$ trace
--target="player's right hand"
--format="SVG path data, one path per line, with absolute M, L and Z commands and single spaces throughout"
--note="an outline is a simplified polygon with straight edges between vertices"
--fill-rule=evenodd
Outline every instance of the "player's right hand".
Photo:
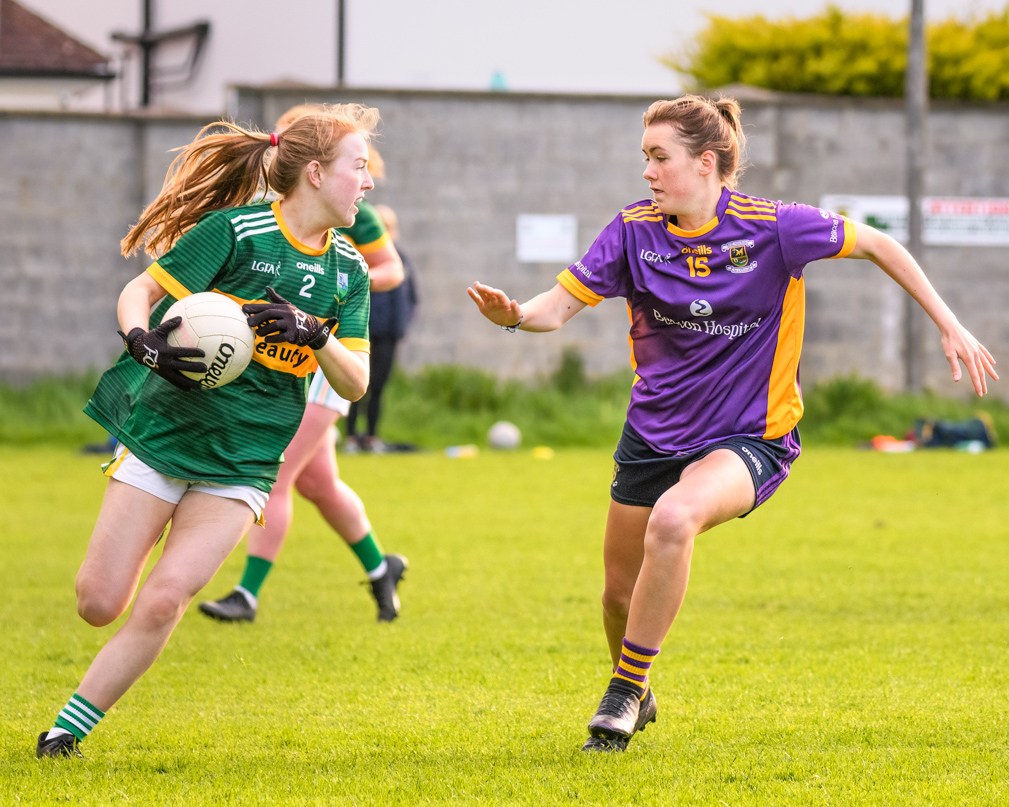
M 483 315 L 496 324 L 503 327 L 514 326 L 522 320 L 521 306 L 517 301 L 509 298 L 503 291 L 475 282 L 472 287 L 466 289 L 470 297 L 477 305 Z
M 188 358 L 202 358 L 206 355 L 202 349 L 172 346 L 167 341 L 167 334 L 181 324 L 181 317 L 175 317 L 163 322 L 152 330 L 146 331 L 138 327 L 132 329 L 129 334 L 118 332 L 123 339 L 128 353 L 138 362 L 181 390 L 188 391 L 202 387 L 200 382 L 183 375 L 181 371 L 204 373 L 208 370 L 205 363 L 186 360 Z

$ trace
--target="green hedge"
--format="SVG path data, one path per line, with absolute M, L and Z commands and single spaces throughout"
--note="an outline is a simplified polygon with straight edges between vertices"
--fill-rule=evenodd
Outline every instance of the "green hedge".
M 532 384 L 500 379 L 485 371 L 453 365 L 430 366 L 414 374 L 395 373 L 386 391 L 380 434 L 388 442 L 409 442 L 434 451 L 449 445 L 474 443 L 484 447 L 488 428 L 497 420 L 509 420 L 521 428 L 524 447 L 614 446 L 625 418 L 632 377 L 629 371 L 593 379 L 586 376 L 580 354 L 569 350 L 555 373 Z M 886 394 L 872 382 L 852 376 L 837 378 L 805 390 L 805 415 L 800 426 L 804 444 L 854 445 L 882 433 L 902 438 L 919 417 L 964 420 L 983 410 L 991 416 L 998 433 L 1009 440 L 1009 405 L 994 399 L 960 401 L 927 394 L 915 396 Z M 21 389 L 0 385 L 0 444 L 56 443 L 74 446 L 102 442 L 106 434 L 80 411 L 96 384 L 97 375 L 86 375 L 43 380 Z
M 939 397 L 929 392 L 918 395 L 884 393 L 873 382 L 853 376 L 840 377 L 816 385 L 804 395 L 805 413 L 799 427 L 804 443 L 819 444 L 851 445 L 870 440 L 874 435 L 887 434 L 903 440 L 918 418 L 965 420 L 975 417 L 982 412 L 989 416 L 998 436 L 1009 440 L 1009 405 L 995 398 L 960 400 Z
M 83 413 L 82 409 L 95 387 L 99 377 L 97 373 L 43 379 L 25 387 L 0 386 L 0 444 L 64 443 L 74 444 L 101 443 L 107 436 L 105 431 Z
M 739 82 L 780 92 L 857 96 L 903 96 L 908 27 L 906 18 L 898 20 L 876 14 L 851 14 L 831 5 L 815 17 L 768 20 L 761 15 L 742 17 L 708 15 L 708 23 L 684 53 L 667 55 L 662 61 L 670 68 L 686 75 L 696 91 Z M 932 98 L 989 101 L 1009 99 L 1009 4 L 1004 10 L 970 22 L 951 19 L 927 26 L 930 91 Z
M 615 445 L 624 421 L 633 377 L 630 370 L 591 380 L 586 376 L 581 355 L 576 351 L 566 351 L 558 368 L 552 375 L 533 383 L 499 379 L 487 371 L 453 365 L 430 366 L 413 375 L 395 373 L 384 394 L 380 434 L 386 442 L 408 442 L 431 448 L 462 444 L 485 445 L 487 432 L 494 421 L 505 420 L 515 423 L 522 431 L 524 447 L 543 445 L 554 447 Z M 365 422 L 359 421 L 358 430 L 364 430 Z

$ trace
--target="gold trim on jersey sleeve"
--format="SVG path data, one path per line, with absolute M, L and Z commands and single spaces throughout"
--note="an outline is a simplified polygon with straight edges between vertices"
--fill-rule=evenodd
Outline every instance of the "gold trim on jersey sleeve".
M 320 256 L 327 252 L 331 245 L 332 241 L 332 230 L 327 230 L 326 240 L 324 246 L 320 249 L 311 248 L 298 240 L 292 233 L 288 227 L 281 212 L 279 200 L 270 204 L 273 211 L 281 232 L 293 247 L 302 253 L 313 256 Z
M 582 302 L 592 307 L 598 305 L 604 298 L 586 287 L 571 273 L 570 269 L 566 269 L 556 277 L 558 282 L 570 293 Z
M 364 255 L 376 252 L 387 246 L 391 245 L 391 239 L 388 233 L 384 233 L 380 238 L 367 244 L 354 245 L 358 252 Z
M 178 300 L 191 296 L 192 293 L 187 288 L 161 267 L 159 263 L 156 262 L 147 268 L 147 272 L 169 295 Z
M 365 339 L 347 337 L 345 338 L 338 338 L 338 342 L 349 350 L 370 353 L 370 341 Z
M 847 217 L 841 217 L 844 224 L 844 237 L 842 246 L 839 252 L 833 257 L 838 258 L 844 258 L 850 255 L 856 244 L 856 233 L 854 225 Z

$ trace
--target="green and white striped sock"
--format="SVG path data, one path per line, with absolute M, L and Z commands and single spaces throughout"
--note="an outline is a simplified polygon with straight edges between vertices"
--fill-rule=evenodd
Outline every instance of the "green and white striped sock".
M 54 736 L 61 733 L 73 733 L 79 741 L 85 739 L 106 714 L 83 698 L 75 693 L 58 715 L 53 728 L 47 736 Z

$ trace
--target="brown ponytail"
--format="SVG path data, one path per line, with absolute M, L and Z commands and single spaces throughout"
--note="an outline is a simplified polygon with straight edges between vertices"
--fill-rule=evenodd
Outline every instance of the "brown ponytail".
M 289 195 L 297 186 L 306 165 L 314 161 L 327 165 L 337 158 L 342 136 L 355 132 L 368 139 L 378 121 L 378 111 L 358 104 L 323 106 L 291 122 L 283 132 L 276 148 L 272 148 L 269 134 L 243 128 L 231 122 L 221 121 L 204 127 L 193 142 L 183 148 L 169 169 L 162 190 L 121 242 L 122 255 L 129 256 L 143 246 L 146 253 L 156 258 L 165 252 L 206 213 L 213 210 L 247 204 L 261 191 L 269 187 L 282 196 Z
M 742 131 L 740 106 L 734 99 L 725 97 L 714 100 L 694 95 L 686 95 L 675 100 L 653 102 L 644 115 L 644 127 L 667 122 L 674 127 L 682 142 L 692 157 L 696 158 L 709 149 L 716 155 L 719 174 L 722 184 L 731 189 L 735 188 L 742 171 L 740 160 L 745 143 L 745 136 Z

